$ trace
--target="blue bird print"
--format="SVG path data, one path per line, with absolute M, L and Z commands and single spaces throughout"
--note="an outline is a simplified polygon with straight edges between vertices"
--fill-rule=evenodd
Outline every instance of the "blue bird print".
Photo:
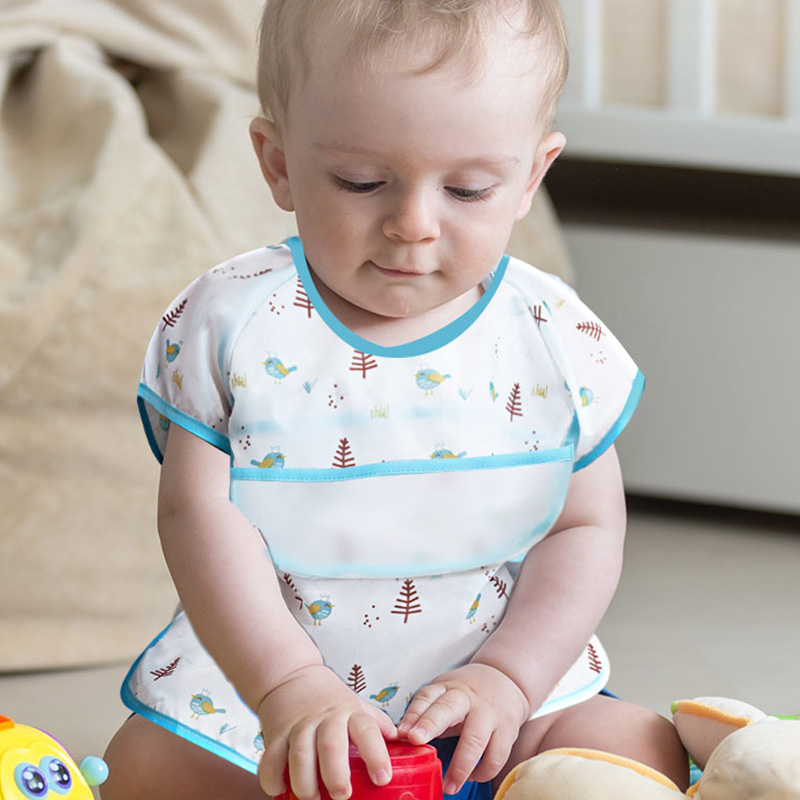
M 399 689 L 399 685 L 394 684 L 384 688 L 376 694 L 371 694 L 370 699 L 376 700 L 384 708 L 388 706 L 390 702 L 395 696 Z
M 220 713 L 226 713 L 225 709 L 216 708 L 208 695 L 204 694 L 193 694 L 189 704 L 192 711 L 191 719 L 197 719 L 202 716 Z
M 466 618 L 471 624 L 475 622 L 475 616 L 479 606 L 481 598 L 481 593 L 478 593 L 475 599 L 471 605 L 469 610 L 466 616 Z
M 425 369 L 417 372 L 414 377 L 419 388 L 424 390 L 425 395 L 432 394 L 435 389 L 447 379 L 451 377 L 449 374 L 442 374 L 432 369 Z
M 181 347 L 181 343 L 171 343 L 168 338 L 166 341 L 166 361 L 169 363 L 173 362 L 177 358 L 180 353 Z
M 321 625 L 321 621 L 331 615 L 333 604 L 328 600 L 320 599 L 310 604 L 305 604 L 308 611 L 314 621 L 315 626 Z
M 435 450 L 430 457 L 432 459 L 455 459 L 464 457 L 466 454 L 466 450 L 458 454 L 454 454 L 451 450 L 444 448 Z
M 581 399 L 582 406 L 585 407 L 589 405 L 593 402 L 594 398 L 593 392 L 585 386 L 581 386 L 579 390 L 579 394 Z
M 276 383 L 280 382 L 292 372 L 297 370 L 297 366 L 286 367 L 279 358 L 272 356 L 266 359 L 264 363 L 265 368 L 268 374 L 274 378 Z
M 285 465 L 285 455 L 278 451 L 272 451 L 260 461 L 252 459 L 250 463 L 255 467 L 267 469 L 282 469 Z

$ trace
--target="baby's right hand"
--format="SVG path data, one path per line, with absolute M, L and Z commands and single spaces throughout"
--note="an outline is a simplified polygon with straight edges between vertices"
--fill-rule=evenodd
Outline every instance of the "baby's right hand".
M 260 785 L 267 794 L 274 796 L 286 790 L 284 776 L 287 763 L 292 791 L 299 800 L 313 800 L 319 796 L 317 768 L 324 784 L 333 800 L 346 800 L 351 794 L 349 762 L 349 745 L 355 744 L 375 785 L 385 785 L 391 778 L 391 764 L 384 740 L 397 738 L 396 728 L 385 713 L 365 702 L 347 687 L 331 670 L 321 665 L 310 665 L 294 672 L 265 696 L 258 709 L 264 743 L 264 751 L 258 770 Z

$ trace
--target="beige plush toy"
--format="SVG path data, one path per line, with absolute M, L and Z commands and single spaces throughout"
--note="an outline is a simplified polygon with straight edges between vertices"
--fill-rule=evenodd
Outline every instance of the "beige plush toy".
M 547 751 L 517 766 L 503 781 L 493 800 L 655 800 L 677 800 L 688 797 L 697 800 L 800 800 L 800 722 L 770 717 L 746 703 L 725 698 L 706 697 L 674 703 L 672 711 L 674 722 L 682 741 L 698 766 L 703 769 L 703 775 L 684 795 L 674 783 L 659 773 L 637 762 L 594 750 L 566 749 Z

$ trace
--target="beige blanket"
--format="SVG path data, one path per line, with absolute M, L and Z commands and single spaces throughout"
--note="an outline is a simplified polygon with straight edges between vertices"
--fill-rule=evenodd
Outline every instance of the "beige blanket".
M 258 0 L 6 0 L 0 8 L 0 671 L 98 663 L 127 659 L 139 651 L 170 617 L 176 598 L 160 554 L 154 522 L 158 470 L 140 428 L 135 399 L 143 351 L 166 304 L 194 276 L 232 254 L 279 240 L 293 232 L 293 218 L 274 207 L 251 152 L 246 126 L 258 109 L 252 81 Z M 512 252 L 564 277 L 568 268 L 559 232 L 543 194 L 529 219 L 516 231 Z

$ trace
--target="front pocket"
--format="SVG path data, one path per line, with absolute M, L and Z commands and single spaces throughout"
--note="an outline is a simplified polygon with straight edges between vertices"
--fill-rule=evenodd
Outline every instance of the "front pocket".
M 572 469 L 573 449 L 571 445 L 562 448 L 506 455 L 465 458 L 404 460 L 335 469 L 234 468 L 231 472 L 231 499 L 262 533 L 277 569 L 320 577 L 404 577 L 467 570 L 520 557 L 547 533 L 562 509 Z

